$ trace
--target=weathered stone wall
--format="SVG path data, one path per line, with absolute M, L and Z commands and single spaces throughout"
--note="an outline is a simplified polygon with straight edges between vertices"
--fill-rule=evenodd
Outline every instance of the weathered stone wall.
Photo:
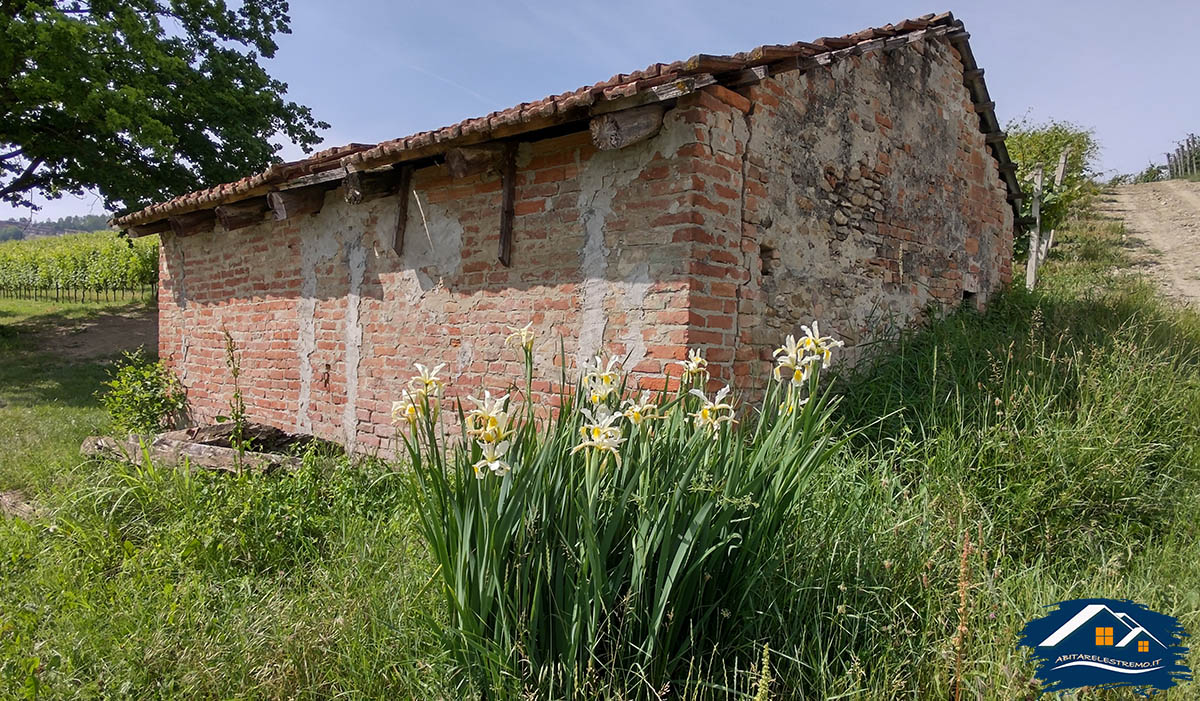
M 815 319 L 853 346 L 881 337 L 934 307 L 950 307 L 969 297 L 979 304 L 1010 278 L 1012 213 L 968 96 L 957 54 L 940 38 L 839 61 L 829 66 L 777 74 L 738 93 L 714 85 L 679 100 L 654 139 L 617 151 L 597 152 L 585 132 L 523 144 L 519 149 L 512 268 L 497 262 L 501 180 L 494 173 L 453 179 L 442 166 L 415 173 L 402 257 L 389 248 L 399 206 L 395 195 L 349 206 L 338 189 L 329 193 L 320 214 L 183 238 L 163 235 L 160 301 L 160 354 L 182 378 L 198 422 L 227 412 L 232 386 L 224 360 L 223 329 L 230 331 L 241 353 L 243 394 L 252 419 L 342 442 L 364 451 L 386 446 L 393 433 L 388 412 L 413 372 L 412 363 L 445 364 L 451 397 L 505 390 L 522 371 L 518 354 L 503 345 L 510 328 L 533 322 L 539 405 L 553 406 L 560 334 L 572 366 L 601 350 L 624 356 L 643 387 L 662 387 L 666 366 L 695 346 L 704 349 L 715 377 L 754 391 L 765 384 L 772 351 L 784 336 Z
M 735 95 L 708 102 L 710 128 L 724 135 L 713 148 L 703 194 L 728 209 L 707 212 L 705 235 L 714 249 L 698 248 L 692 284 L 696 326 L 707 331 L 694 339 L 711 345 L 710 356 L 727 358 L 735 347 L 738 384 L 761 388 L 772 350 L 784 336 L 815 319 L 853 348 L 921 318 L 930 307 L 950 308 L 967 298 L 980 305 L 1011 277 L 1012 213 L 996 163 L 984 142 L 963 78 L 958 53 L 941 39 L 851 58 L 827 66 L 779 74 L 749 88 L 745 103 Z M 736 301 L 737 313 L 730 318 L 730 300 Z
M 519 148 L 512 268 L 497 262 L 501 191 L 499 176 L 490 173 L 453 180 L 442 166 L 415 172 L 408 212 L 406 244 L 401 258 L 389 249 L 399 205 L 395 196 L 349 206 L 339 190 L 331 191 L 318 215 L 183 238 L 164 236 L 160 298 L 160 354 L 184 381 L 196 420 L 204 422 L 226 412 L 233 385 L 223 358 L 223 330 L 228 328 L 242 356 L 242 389 L 250 418 L 287 429 L 304 431 L 369 450 L 386 444 L 392 433 L 389 412 L 416 363 L 445 364 L 452 397 L 504 389 L 523 372 L 517 352 L 503 345 L 510 328 L 531 322 L 538 335 L 534 356 L 540 378 L 533 389 L 552 402 L 550 378 L 558 378 L 559 336 L 563 336 L 569 363 L 576 365 L 601 350 L 626 356 L 646 387 L 661 386 L 664 366 L 686 354 L 688 325 L 686 272 L 692 244 L 685 232 L 696 226 L 688 195 L 699 159 L 694 129 L 673 110 L 654 139 L 616 152 L 596 152 L 586 132 L 525 144 Z

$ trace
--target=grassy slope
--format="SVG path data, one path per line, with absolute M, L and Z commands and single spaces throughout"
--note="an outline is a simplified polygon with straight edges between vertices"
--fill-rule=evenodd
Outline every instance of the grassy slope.
M 126 302 L 102 303 L 60 303 L 38 300 L 0 298 L 0 434 L 7 449 L 0 451 L 0 489 L 48 491 L 52 483 L 64 480 L 79 461 L 79 444 L 85 436 L 101 432 L 108 423 L 93 394 L 105 376 L 104 363 L 73 363 L 44 352 L 37 346 L 37 333 L 101 313 L 137 308 Z
M 751 690 L 752 676 L 740 675 L 770 641 L 776 692 L 784 697 L 945 698 L 961 666 L 965 697 L 1025 697 L 1031 671 L 1015 648 L 1016 632 L 1046 604 L 1080 595 L 1131 598 L 1182 617 L 1186 629 L 1200 630 L 1200 473 L 1200 321 L 1194 313 L 1165 307 L 1142 282 L 1118 275 L 1120 229 L 1096 224 L 1066 233 L 1047 266 L 1043 287 L 1033 296 L 1017 290 L 996 301 L 986 316 L 962 312 L 902 339 L 899 350 L 844 383 L 843 415 L 864 429 L 795 523 L 795 549 L 784 553 L 768 606 L 723 656 L 724 668 L 702 660 L 697 676 Z M 95 365 L 67 366 L 30 353 L 19 331 L 0 335 L 0 440 L 13 448 L 0 456 L 0 488 L 27 488 L 46 509 L 36 523 L 0 522 L 0 698 L 40 690 L 41 697 L 111 696 L 330 697 L 456 698 L 437 644 L 437 601 L 428 585 L 433 573 L 396 479 L 384 466 L 313 459 L 297 478 L 274 480 L 193 478 L 83 463 L 75 456 L 80 439 L 104 424 L 90 396 L 103 374 Z M 1194 684 L 1171 698 L 1195 698 Z M 965 532 L 974 548 L 962 557 Z M 960 617 L 967 633 L 956 646 Z
M 1030 690 L 1029 669 L 1015 647 L 1019 630 L 1043 607 L 1064 599 L 1091 596 L 1134 599 L 1180 617 L 1188 631 L 1200 628 L 1200 409 L 1200 319 L 1195 312 L 1166 307 L 1143 281 L 1120 274 L 1122 228 L 1110 223 L 1095 223 L 1066 232 L 1035 295 L 1016 289 L 994 303 L 986 315 L 963 312 L 903 339 L 898 350 L 847 382 L 844 410 L 854 425 L 868 425 L 882 415 L 889 417 L 864 431 L 846 465 L 799 529 L 805 543 L 795 555 L 793 576 L 805 593 L 773 627 L 783 631 L 798 616 L 817 616 L 820 634 L 800 636 L 792 651 L 809 666 L 804 692 L 890 698 L 915 689 L 918 698 L 951 689 L 956 660 L 961 580 L 966 590 L 963 690 L 992 698 L 1020 698 Z M 962 564 L 963 534 L 970 534 L 973 550 Z M 1200 690 L 1193 684 L 1171 698 L 1195 698 Z M 1200 668 L 1200 651 L 1193 647 L 1191 667 Z M 828 652 L 813 655 L 820 638 Z

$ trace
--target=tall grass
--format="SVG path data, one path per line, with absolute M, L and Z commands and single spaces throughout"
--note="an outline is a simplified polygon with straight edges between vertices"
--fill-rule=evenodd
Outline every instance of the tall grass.
M 806 538 L 785 556 L 770 614 L 759 618 L 758 636 L 770 640 L 781 684 L 797 697 L 944 697 L 961 686 L 965 698 L 1021 698 L 1035 691 L 1030 668 L 1017 648 L 1017 634 L 1024 622 L 1058 600 L 1087 596 L 1131 597 L 1182 618 L 1190 631 L 1200 624 L 1199 534 L 1194 525 L 1200 518 L 1200 319 L 1193 310 L 1170 306 L 1141 277 L 1123 271 L 1122 227 L 1107 222 L 1081 222 L 1068 229 L 1035 293 L 1013 288 L 994 301 L 985 315 L 965 309 L 909 334 L 840 380 L 839 418 L 862 429 L 848 449 L 815 482 L 820 489 L 794 528 Z M 960 652 L 962 680 L 954 676 Z
M 31 523 L 3 520 L 0 532 L 0 698 L 274 698 L 383 697 L 449 698 L 436 630 L 441 621 L 424 613 L 435 608 L 427 586 L 432 569 L 399 480 L 387 465 L 313 455 L 299 471 L 271 480 L 104 463 L 62 500 L 42 505 L 54 512 Z

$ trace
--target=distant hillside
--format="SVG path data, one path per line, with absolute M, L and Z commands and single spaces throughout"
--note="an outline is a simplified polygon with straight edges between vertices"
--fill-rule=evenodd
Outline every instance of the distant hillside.
M 108 214 L 100 215 L 69 216 L 43 222 L 23 220 L 0 220 L 0 241 L 25 239 L 60 235 L 70 233 L 88 232 L 108 229 Z

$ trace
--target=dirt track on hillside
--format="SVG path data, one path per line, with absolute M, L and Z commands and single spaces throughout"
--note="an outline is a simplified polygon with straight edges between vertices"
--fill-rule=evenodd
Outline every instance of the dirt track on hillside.
M 1137 245 L 1134 254 L 1135 260 L 1173 299 L 1200 306 L 1200 183 L 1172 180 L 1163 182 L 1121 186 L 1102 198 L 1099 208 L 1102 213 L 1124 221 L 1128 233 Z

